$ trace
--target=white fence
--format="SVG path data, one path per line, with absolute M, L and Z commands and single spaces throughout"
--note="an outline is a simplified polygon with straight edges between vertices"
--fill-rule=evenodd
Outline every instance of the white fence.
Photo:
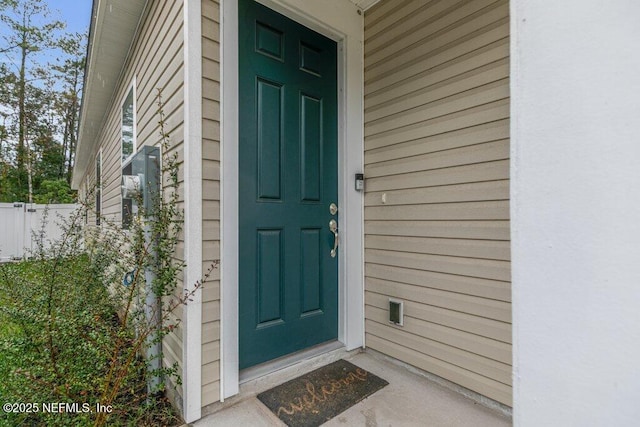
M 63 234 L 60 226 L 61 218 L 68 218 L 78 205 L 73 204 L 60 204 L 42 205 L 21 203 L 0 203 L 0 262 L 21 259 L 27 255 L 30 250 L 36 249 L 36 244 L 33 238 L 34 233 L 38 234 L 42 230 L 45 209 L 48 209 L 45 227 L 45 241 L 53 241 Z

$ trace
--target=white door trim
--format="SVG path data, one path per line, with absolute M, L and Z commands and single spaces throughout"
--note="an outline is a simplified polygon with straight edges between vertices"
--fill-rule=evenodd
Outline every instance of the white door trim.
M 338 42 L 338 120 L 339 148 L 338 152 L 340 225 L 341 237 L 339 253 L 339 321 L 338 339 L 349 350 L 364 346 L 364 261 L 363 194 L 354 189 L 354 175 L 363 172 L 364 151 L 363 142 L 363 65 L 363 15 L 356 5 L 347 0 L 310 1 L 306 0 L 258 0 L 263 4 Z M 238 244 L 238 95 L 238 11 L 237 0 L 221 0 L 221 49 L 221 325 L 220 334 L 221 352 L 220 373 L 221 399 L 237 394 L 239 390 L 238 317 L 238 275 L 239 267 Z

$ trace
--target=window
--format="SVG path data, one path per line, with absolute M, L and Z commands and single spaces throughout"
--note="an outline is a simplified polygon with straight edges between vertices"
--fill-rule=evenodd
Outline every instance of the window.
M 96 225 L 100 226 L 101 220 L 102 191 L 102 179 L 101 175 L 102 169 L 102 150 L 100 150 L 96 158 L 96 198 L 95 202 L 96 220 Z
M 132 157 L 136 150 L 136 134 L 135 101 L 135 78 L 122 104 L 121 127 L 121 158 L 123 166 Z M 129 229 L 133 206 L 132 200 L 123 198 L 121 201 L 121 210 L 122 228 Z M 130 174 L 131 170 L 130 164 L 125 167 L 126 171 L 121 171 Z
M 134 92 L 134 86 L 132 85 L 123 103 L 122 108 L 121 134 L 122 162 L 126 162 L 135 150 L 135 115 Z
M 86 186 L 86 181 L 83 185 L 82 198 L 81 200 L 83 204 L 88 202 L 88 192 Z M 88 225 L 89 223 L 89 219 L 88 212 L 89 214 L 89 209 L 84 209 L 84 225 Z

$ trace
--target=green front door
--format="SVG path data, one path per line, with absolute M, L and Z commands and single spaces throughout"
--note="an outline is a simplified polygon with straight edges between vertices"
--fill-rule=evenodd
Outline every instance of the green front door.
M 330 220 L 338 221 L 338 215 L 330 212 L 330 204 L 337 203 L 337 64 L 336 43 L 301 25 L 251 0 L 239 0 L 239 227 L 239 317 L 240 370 L 254 365 L 337 338 L 338 258 L 330 256 L 335 237 L 329 227 Z

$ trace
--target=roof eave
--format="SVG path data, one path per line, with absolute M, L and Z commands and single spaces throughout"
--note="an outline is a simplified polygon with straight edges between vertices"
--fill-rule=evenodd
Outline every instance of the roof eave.
M 78 189 L 87 169 L 90 158 L 97 144 L 97 139 L 104 123 L 105 117 L 114 97 L 114 93 L 117 87 L 143 12 L 146 0 L 134 0 L 118 1 L 94 0 L 87 51 L 87 61 L 85 70 L 83 92 L 80 113 L 78 139 L 75 154 L 75 161 L 71 185 L 73 189 Z

